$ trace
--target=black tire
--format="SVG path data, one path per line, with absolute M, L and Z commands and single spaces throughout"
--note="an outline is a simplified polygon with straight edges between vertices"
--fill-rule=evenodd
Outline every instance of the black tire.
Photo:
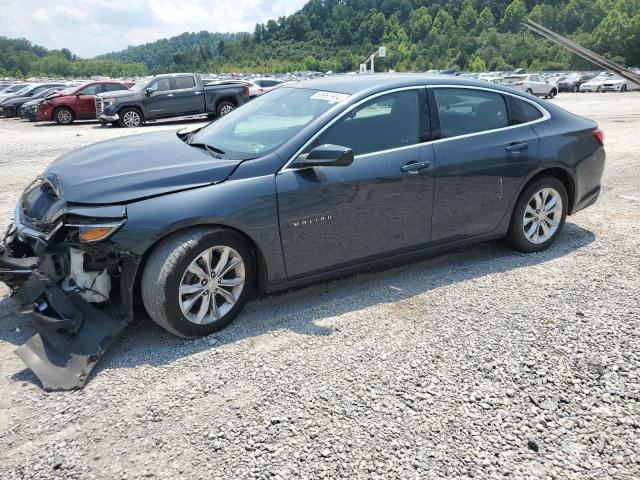
M 59 107 L 54 110 L 53 117 L 54 121 L 58 124 L 63 125 L 69 125 L 73 123 L 75 119 L 75 114 L 70 108 L 66 107 Z
M 135 128 L 144 125 L 144 118 L 142 113 L 139 109 L 132 107 L 125 107 L 118 112 L 119 117 L 118 122 L 118 126 L 125 128 Z M 134 119 L 132 121 L 129 119 Z
M 568 209 L 568 197 L 566 189 L 562 182 L 556 178 L 552 177 L 542 177 L 535 180 L 525 187 L 517 202 L 513 212 L 508 233 L 506 237 L 507 242 L 511 248 L 524 253 L 530 253 L 542 251 L 548 248 L 553 244 L 561 232 L 563 228 L 566 218 Z M 545 188 L 551 188 L 558 192 L 562 201 L 562 211 L 560 220 L 557 228 L 552 236 L 542 243 L 534 243 L 526 238 L 524 229 L 523 220 L 528 203 L 536 193 Z
M 573 93 L 577 93 L 579 90 L 579 86 L 574 84 L 572 88 L 572 91 Z
M 597 93 L 601 92 L 601 88 L 599 85 L 596 90 L 596 94 Z
M 236 105 L 229 101 L 223 101 L 218 104 L 216 111 L 217 117 L 221 117 L 229 113 L 236 108 Z
M 621 92 L 625 92 L 627 91 L 627 87 L 626 84 L 623 84 L 621 88 Z
M 558 92 L 555 88 L 553 90 L 552 88 L 551 95 L 550 93 L 551 98 L 555 98 L 557 96 Z
M 148 313 L 154 321 L 163 328 L 176 335 L 185 338 L 195 338 L 208 335 L 220 330 L 230 324 L 242 310 L 253 290 L 255 274 L 255 264 L 251 250 L 244 238 L 236 232 L 221 228 L 209 228 L 203 227 L 184 230 L 170 236 L 159 244 L 152 252 L 145 267 L 142 278 L 142 299 Z M 234 306 L 220 319 L 207 324 L 196 324 L 185 317 L 179 304 L 179 291 L 182 279 L 189 265 L 207 249 L 220 245 L 231 247 L 240 255 L 244 263 L 244 287 Z
M 526 93 L 532 95 L 533 95 L 533 93 L 532 89 L 526 89 Z

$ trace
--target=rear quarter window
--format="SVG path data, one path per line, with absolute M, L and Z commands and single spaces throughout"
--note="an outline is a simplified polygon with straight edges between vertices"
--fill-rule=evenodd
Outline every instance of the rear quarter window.
M 181 89 L 190 89 L 195 87 L 195 81 L 194 77 L 188 76 L 185 76 L 181 77 L 176 77 L 175 79 L 176 85 L 176 89 L 180 90 Z

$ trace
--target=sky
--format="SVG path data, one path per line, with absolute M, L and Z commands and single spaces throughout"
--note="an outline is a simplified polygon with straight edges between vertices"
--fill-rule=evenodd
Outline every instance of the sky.
M 23 37 L 48 49 L 67 48 L 77 55 L 88 58 L 100 54 L 123 49 L 130 45 L 137 45 L 172 36 L 185 32 L 196 32 L 204 30 L 214 32 L 230 32 L 253 31 L 255 24 L 295 12 L 305 4 L 307 0 L 54 0 L 0 0 L 0 35 L 12 38 Z

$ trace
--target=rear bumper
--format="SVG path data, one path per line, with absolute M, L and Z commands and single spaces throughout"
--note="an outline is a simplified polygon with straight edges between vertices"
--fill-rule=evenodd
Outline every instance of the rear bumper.
M 82 388 L 86 383 L 92 371 L 108 348 L 116 341 L 133 317 L 131 302 L 123 293 L 132 291 L 137 262 L 129 262 L 128 267 L 122 269 L 121 291 L 114 296 L 120 301 L 110 301 L 103 305 L 95 305 L 84 300 L 80 290 L 70 291 L 62 288 L 62 280 L 66 275 L 54 258 L 57 253 L 49 252 L 47 242 L 42 237 L 33 239 L 34 231 L 11 227 L 0 247 L 0 280 L 8 285 L 12 291 L 11 296 L 19 313 L 29 317 L 38 333 L 17 349 L 16 353 L 39 379 L 45 390 L 69 390 Z

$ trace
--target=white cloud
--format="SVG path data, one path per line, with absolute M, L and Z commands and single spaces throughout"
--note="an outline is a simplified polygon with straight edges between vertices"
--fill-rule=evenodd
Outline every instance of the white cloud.
M 255 24 L 279 16 L 293 13 L 303 6 L 306 0 L 100 0 L 58 0 L 51 3 L 38 0 L 3 0 L 0 9 L 0 34 L 11 38 L 24 37 L 35 43 L 51 49 L 67 48 L 79 56 L 89 57 L 172 36 L 188 31 L 193 32 L 201 31 L 222 32 L 252 31 Z

